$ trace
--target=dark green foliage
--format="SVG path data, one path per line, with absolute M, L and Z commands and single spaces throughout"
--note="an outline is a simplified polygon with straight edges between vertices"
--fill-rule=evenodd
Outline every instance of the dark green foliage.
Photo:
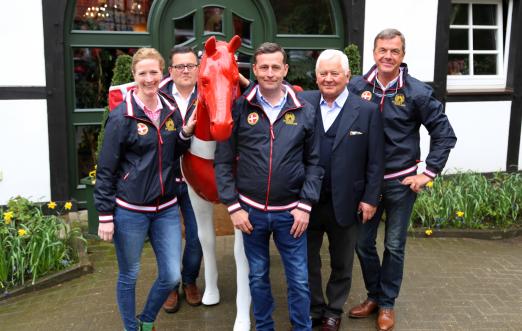
M 412 226 L 419 226 L 431 228 L 440 228 L 445 227 L 475 229 L 488 228 L 503 229 L 522 225 L 522 175 L 518 173 L 496 173 L 489 177 L 476 173 L 459 173 L 454 175 L 440 176 L 433 182 L 433 186 L 420 193 L 414 206 L 412 218 Z
M 347 56 L 349 60 L 351 75 L 353 76 L 357 75 L 361 75 L 361 58 L 358 46 L 354 44 L 349 44 L 344 50 L 344 52 Z
M 124 84 L 133 81 L 132 70 L 131 71 L 132 57 L 129 55 L 125 54 L 123 55 L 119 55 L 115 62 L 115 66 L 113 70 L 113 75 L 111 84 L 114 86 Z M 109 114 L 109 108 L 105 107 L 102 120 L 100 131 L 98 135 L 96 157 L 96 161 L 98 158 L 98 156 L 101 150 L 104 136 L 105 123 Z

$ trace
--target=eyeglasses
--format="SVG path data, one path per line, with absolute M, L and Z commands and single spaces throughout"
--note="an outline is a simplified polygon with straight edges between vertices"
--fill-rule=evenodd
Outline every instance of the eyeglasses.
M 198 67 L 198 64 L 179 64 L 175 65 L 171 65 L 171 67 L 175 69 L 179 72 L 183 72 L 185 69 L 185 68 L 189 71 L 191 71 L 196 70 L 194 69 Z

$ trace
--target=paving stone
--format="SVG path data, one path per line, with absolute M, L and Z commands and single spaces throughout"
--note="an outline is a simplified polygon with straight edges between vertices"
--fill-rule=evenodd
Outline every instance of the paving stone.
M 408 238 L 403 288 L 396 304 L 397 330 L 452 330 L 522 331 L 522 237 L 499 241 L 487 241 L 472 239 L 446 238 Z M 79 330 L 123 330 L 115 299 L 115 285 L 117 274 L 117 264 L 112 244 L 92 241 L 89 250 L 89 256 L 95 267 L 94 273 L 37 292 L 25 294 L 0 303 L 0 330 Z M 217 238 L 216 246 L 218 251 L 219 283 L 222 301 L 219 305 L 211 307 L 191 307 L 183 301 L 177 314 L 160 313 L 157 320 L 158 330 L 209 330 L 216 331 L 232 329 L 235 316 L 235 265 L 233 255 L 233 236 L 222 236 Z M 273 243 L 271 249 L 271 268 L 272 290 L 276 305 L 274 316 L 277 331 L 289 329 L 285 278 L 281 260 Z M 141 270 L 136 292 L 137 310 L 142 308 L 150 287 L 156 276 L 155 254 L 147 243 L 144 248 Z M 352 291 L 344 307 L 345 311 L 367 298 L 359 262 L 355 261 L 353 272 Z M 375 329 L 376 314 L 366 319 L 342 319 L 341 330 L 367 331 Z M 324 266 L 330 265 L 326 239 L 321 254 Z M 202 267 L 198 282 L 202 287 L 204 271 Z M 379 233 L 378 246 L 382 251 L 382 233 Z M 327 280 L 328 270 L 323 270 L 323 279 Z

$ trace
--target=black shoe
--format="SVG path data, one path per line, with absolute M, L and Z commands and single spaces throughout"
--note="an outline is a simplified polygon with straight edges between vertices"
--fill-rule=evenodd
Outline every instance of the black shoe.
M 314 328 L 322 325 L 322 322 L 323 318 L 321 317 L 311 317 L 312 324 L 312 328 Z

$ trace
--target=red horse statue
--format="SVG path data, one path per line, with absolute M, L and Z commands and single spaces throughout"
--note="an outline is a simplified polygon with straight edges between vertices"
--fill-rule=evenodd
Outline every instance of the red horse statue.
M 203 56 L 201 60 L 197 86 L 198 96 L 195 114 L 197 122 L 189 151 L 182 157 L 182 170 L 189 187 L 189 194 L 196 218 L 198 229 L 198 235 L 203 249 L 205 277 L 205 289 L 202 301 L 204 305 L 213 305 L 219 303 L 220 297 L 217 285 L 218 275 L 215 252 L 215 234 L 213 220 L 213 203 L 219 203 L 213 165 L 216 142 L 228 139 L 231 135 L 233 124 L 231 113 L 232 104 L 239 95 L 239 75 L 237 63 L 234 54 L 241 44 L 239 36 L 234 36 L 229 43 L 218 41 L 213 36 L 206 41 Z M 241 231 L 235 229 L 234 253 L 237 273 L 237 294 L 236 299 L 237 313 L 233 331 L 245 331 L 250 330 L 250 296 L 248 276 L 248 264 L 244 251 Z

